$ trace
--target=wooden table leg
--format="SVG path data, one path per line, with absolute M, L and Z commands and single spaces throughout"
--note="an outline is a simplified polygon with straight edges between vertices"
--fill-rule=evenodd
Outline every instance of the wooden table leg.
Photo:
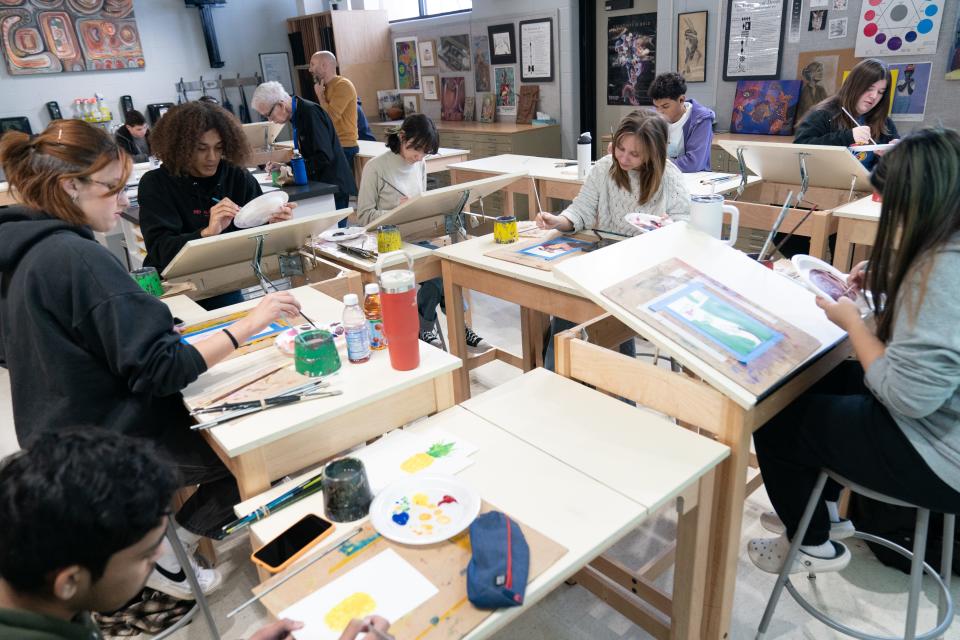
M 827 259 L 829 248 L 830 222 L 833 215 L 829 212 L 816 211 L 812 215 L 812 229 L 810 239 L 810 246 L 809 255 L 823 260 Z
M 463 288 L 454 282 L 452 263 L 446 260 L 442 260 L 442 270 L 446 305 L 447 327 L 447 342 L 450 353 L 465 363 L 468 356 L 465 334 L 465 322 L 463 304 Z M 452 373 L 454 397 L 456 403 L 462 402 L 470 398 L 469 372 L 466 366 L 462 366 Z
M 436 412 L 441 412 L 451 407 L 455 404 L 454 389 L 454 373 L 450 373 L 439 376 L 434 379 L 434 391 L 436 407 Z
M 671 618 L 671 639 L 700 638 L 705 598 L 710 536 L 710 525 L 715 475 L 712 469 L 699 480 L 695 493 L 696 503 L 691 505 L 692 500 L 686 500 L 679 514 Z
M 852 225 L 846 218 L 839 220 L 836 245 L 836 251 L 833 261 L 833 266 L 844 273 L 849 273 L 851 256 L 853 246 L 851 229 Z
M 737 564 L 740 553 L 739 545 L 746 486 L 746 475 L 750 457 L 749 446 L 751 433 L 746 426 L 744 411 L 731 400 L 726 399 L 717 440 L 730 447 L 732 455 L 718 466 L 713 504 L 709 563 L 707 575 L 707 591 L 704 608 L 705 614 L 703 637 L 713 640 L 721 640 L 729 638 Z
M 541 312 L 521 306 L 520 312 L 521 316 L 521 339 L 523 370 L 528 371 L 543 365 L 543 356 L 542 352 L 543 338 L 546 316 Z
M 270 482 L 267 471 L 263 450 L 258 448 L 238 456 L 232 460 L 231 468 L 237 483 L 241 500 L 247 500 L 262 493 L 270 488 Z

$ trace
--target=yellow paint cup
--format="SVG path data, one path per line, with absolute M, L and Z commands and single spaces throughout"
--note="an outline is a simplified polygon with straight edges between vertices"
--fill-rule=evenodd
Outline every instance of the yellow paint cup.
M 402 241 L 399 228 L 395 225 L 385 225 L 378 228 L 377 243 L 378 253 L 382 254 L 394 251 L 399 251 L 402 247 Z
M 496 218 L 494 225 L 494 238 L 496 243 L 501 244 L 508 244 L 518 241 L 517 219 L 513 216 L 501 216 Z

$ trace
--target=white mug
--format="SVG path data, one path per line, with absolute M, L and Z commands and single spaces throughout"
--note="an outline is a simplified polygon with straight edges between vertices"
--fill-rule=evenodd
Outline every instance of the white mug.
M 695 228 L 732 246 L 736 242 L 739 223 L 739 210 L 734 206 L 724 204 L 723 195 L 713 194 L 711 195 L 691 195 L 691 203 L 690 224 Z M 727 240 L 722 238 L 722 229 L 724 214 L 728 212 L 731 216 L 730 229 L 730 236 Z

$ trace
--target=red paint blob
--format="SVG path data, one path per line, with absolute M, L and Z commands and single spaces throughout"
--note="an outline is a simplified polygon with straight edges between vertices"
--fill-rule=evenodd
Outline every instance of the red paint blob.
M 864 19 L 871 21 L 876 17 L 876 13 L 872 10 L 868 10 L 864 15 Z
M 445 504 L 453 504 L 459 502 L 453 497 L 448 495 L 444 495 L 442 499 L 438 502 L 438 506 Z
M 869 37 L 873 37 L 878 31 L 878 26 L 874 23 L 869 23 L 864 27 L 863 32 L 865 36 Z

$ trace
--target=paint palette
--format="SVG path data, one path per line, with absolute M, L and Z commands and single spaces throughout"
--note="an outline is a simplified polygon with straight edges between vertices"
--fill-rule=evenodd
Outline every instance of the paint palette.
M 847 276 L 826 262 L 808 255 L 795 255 L 791 260 L 798 272 L 801 282 L 820 296 L 833 302 L 844 296 L 855 301 L 858 293 L 854 291 L 847 291 L 848 287 L 846 280 Z
M 461 532 L 469 526 L 479 513 L 481 502 L 480 496 L 472 489 L 453 476 L 432 475 L 412 477 L 395 482 L 378 494 L 371 505 L 370 514 L 372 524 L 381 535 L 398 543 L 414 545 L 427 545 L 443 541 Z
M 673 222 L 669 217 L 656 215 L 647 214 L 635 212 L 625 214 L 624 219 L 626 222 L 644 233 L 657 230 Z
M 244 229 L 259 226 L 267 223 L 272 216 L 278 212 L 282 206 L 288 202 L 289 196 L 285 191 L 272 191 L 261 195 L 244 205 L 234 217 L 233 222 L 237 228 Z

